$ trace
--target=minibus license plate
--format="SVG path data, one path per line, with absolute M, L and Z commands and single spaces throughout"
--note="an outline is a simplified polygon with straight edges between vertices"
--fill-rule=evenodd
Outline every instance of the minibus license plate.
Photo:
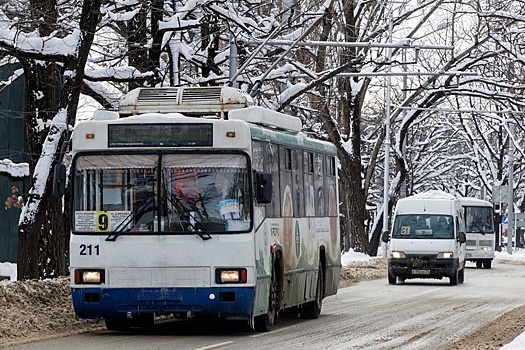
M 413 269 L 412 272 L 412 274 L 419 275 L 428 275 L 430 274 L 430 270 L 426 269 Z

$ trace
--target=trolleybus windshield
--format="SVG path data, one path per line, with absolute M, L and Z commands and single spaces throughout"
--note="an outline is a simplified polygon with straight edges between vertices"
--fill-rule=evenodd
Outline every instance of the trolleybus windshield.
M 75 233 L 147 234 L 152 233 L 178 234 L 185 233 L 197 233 L 246 232 L 251 229 L 251 200 L 248 176 L 247 156 L 237 153 L 204 154 L 200 153 L 179 153 L 171 154 L 80 155 L 74 160 L 73 229 Z
M 491 207 L 472 206 L 465 206 L 465 213 L 467 232 L 470 233 L 490 234 L 494 233 L 493 218 L 493 213 Z

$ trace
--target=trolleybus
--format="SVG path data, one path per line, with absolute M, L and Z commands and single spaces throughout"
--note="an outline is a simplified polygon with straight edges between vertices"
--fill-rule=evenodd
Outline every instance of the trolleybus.
M 460 200 L 463 208 L 466 225 L 466 260 L 475 262 L 477 268 L 491 268 L 492 262 L 495 255 L 495 241 L 494 218 L 493 207 L 490 202 L 474 198 L 461 197 Z
M 254 105 L 249 95 L 230 87 L 183 87 L 179 88 L 142 88 L 131 91 L 121 101 L 119 111 L 96 111 L 93 120 L 78 122 L 72 135 L 70 264 L 72 297 L 75 312 L 80 318 L 104 319 L 108 330 L 123 330 L 132 327 L 153 325 L 155 315 L 173 315 L 180 318 L 204 317 L 246 321 L 254 330 L 267 331 L 280 315 L 313 319 L 320 315 L 323 298 L 337 293 L 341 265 L 338 208 L 337 152 L 334 144 L 308 137 L 303 133 L 300 119 Z

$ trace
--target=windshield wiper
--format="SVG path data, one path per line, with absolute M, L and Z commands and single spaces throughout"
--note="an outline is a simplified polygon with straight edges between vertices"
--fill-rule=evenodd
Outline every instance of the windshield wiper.
M 480 233 L 483 235 L 485 235 L 486 234 L 484 230 L 480 227 L 478 222 L 473 222 L 473 224 L 475 227 L 475 228 L 476 231 L 473 232 Z
M 116 228 L 114 232 L 113 230 L 106 238 L 105 241 L 115 241 L 118 237 L 124 230 L 127 226 L 130 223 L 137 217 L 141 217 L 154 199 L 154 196 L 143 199 L 139 204 L 136 211 L 132 211 Z
M 188 217 L 187 223 L 190 227 L 200 238 L 204 240 L 208 240 L 212 238 L 209 233 L 205 232 L 207 231 L 205 227 L 201 222 L 203 220 L 208 217 L 207 212 L 203 206 L 203 212 L 199 209 L 196 203 L 191 203 L 181 198 L 176 195 L 172 195 L 171 198 L 179 205 L 175 205 L 176 208 L 182 208 L 182 213 L 178 212 L 181 214 L 186 214 Z M 199 214 L 198 215 L 200 220 L 195 217 L 195 213 Z M 172 201 L 173 205 L 173 200 Z

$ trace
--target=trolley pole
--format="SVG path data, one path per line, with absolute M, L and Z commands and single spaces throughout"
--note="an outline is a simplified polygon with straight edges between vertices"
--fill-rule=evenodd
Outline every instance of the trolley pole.
M 229 66 L 229 70 L 230 86 L 235 87 L 237 87 L 237 83 L 236 81 L 238 69 L 237 64 L 238 66 L 238 58 L 237 47 L 233 33 L 230 33 L 230 50 L 229 61 L 230 65 Z

